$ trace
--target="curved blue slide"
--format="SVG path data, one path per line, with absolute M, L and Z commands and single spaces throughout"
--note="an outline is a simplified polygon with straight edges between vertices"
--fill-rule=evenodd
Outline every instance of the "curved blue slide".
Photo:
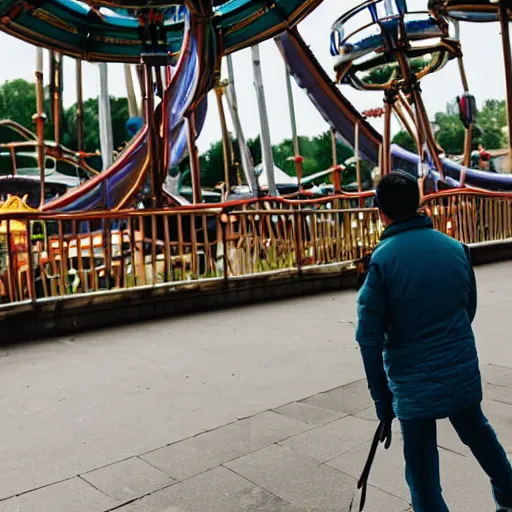
M 295 79 L 297 83 L 307 94 L 324 118 L 335 131 L 338 137 L 353 147 L 355 146 L 354 133 L 355 122 L 359 123 L 360 129 L 359 133 L 360 153 L 372 163 L 377 164 L 378 160 L 379 147 L 382 142 L 382 137 L 351 104 L 343 95 L 321 66 L 296 29 L 292 29 L 284 32 L 274 40 L 277 45 L 285 61 L 289 71 Z M 467 186 L 496 191 L 507 191 L 512 190 L 512 175 L 499 174 L 472 169 L 466 169 L 465 182 Z M 417 176 L 419 160 L 419 156 L 393 144 L 391 150 L 393 168 L 401 168 Z M 446 158 L 442 160 L 445 177 L 445 182 L 451 187 L 459 187 L 463 166 Z
M 146 123 L 111 167 L 100 173 L 77 188 L 46 203 L 43 208 L 44 211 L 90 211 L 106 209 L 118 209 L 128 206 L 146 178 L 149 167 L 148 150 L 148 126 Z M 156 117 L 159 108 L 167 108 L 170 119 L 169 127 L 170 165 L 177 165 L 185 155 L 187 147 L 187 136 L 183 116 L 196 94 L 200 71 L 197 39 L 196 34 L 190 30 L 189 20 L 187 15 L 185 42 L 174 77 L 164 95 L 164 99 L 155 112 Z M 205 122 L 207 104 L 205 97 L 199 106 L 196 118 L 196 129 L 199 134 Z

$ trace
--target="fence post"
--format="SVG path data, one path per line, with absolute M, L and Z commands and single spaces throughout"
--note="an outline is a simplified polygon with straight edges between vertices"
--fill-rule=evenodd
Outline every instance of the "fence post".
M 229 215 L 224 209 L 220 215 L 221 229 L 222 235 L 223 257 L 223 277 L 225 285 L 227 286 L 229 278 L 228 260 L 227 249 L 227 228 L 229 220 Z
M 299 276 L 303 275 L 302 274 L 302 252 L 303 254 L 302 247 L 302 215 L 300 210 L 295 210 L 294 213 L 295 237 L 296 251 L 296 263 Z
M 32 229 L 31 220 L 27 218 L 26 222 L 27 238 L 27 255 L 28 259 L 27 264 L 28 269 L 27 284 L 29 298 L 35 306 L 36 301 L 35 284 L 34 267 L 33 263 L 32 236 Z

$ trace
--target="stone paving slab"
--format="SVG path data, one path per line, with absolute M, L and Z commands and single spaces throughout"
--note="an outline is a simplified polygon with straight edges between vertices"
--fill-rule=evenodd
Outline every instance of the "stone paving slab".
M 232 470 L 283 499 L 296 506 L 311 507 L 326 510 L 348 511 L 350 504 L 355 492 L 356 479 L 346 474 L 342 473 L 311 458 L 298 454 L 288 447 L 274 445 L 226 464 Z M 376 489 L 369 489 L 368 511 L 402 512 L 408 508 L 408 502 Z
M 51 485 L 22 495 L 18 497 L 8 499 L 0 502 L 0 512 L 101 512 L 109 510 L 120 503 L 96 489 L 79 477 Z
M 219 467 L 206 472 L 126 506 L 120 508 L 118 512 L 291 512 L 287 502 L 225 468 Z
M 312 428 L 312 426 L 300 421 L 274 412 L 269 411 L 250 418 L 242 420 L 184 441 L 168 446 L 141 456 L 145 461 L 160 469 L 173 478 L 183 480 L 234 459 Z
M 318 426 L 326 424 L 341 418 L 347 415 L 346 413 L 333 411 L 304 403 L 294 402 L 275 409 L 274 412 L 296 419 L 305 423 Z
M 481 367 L 482 378 L 484 385 L 484 395 L 487 399 L 507 404 L 512 405 L 512 369 L 495 365 L 485 365 Z
M 134 457 L 130 459 L 119 462 L 82 475 L 81 477 L 103 493 L 113 498 L 122 502 L 126 502 L 133 499 L 172 485 L 176 481 L 169 477 L 163 472 L 139 458 Z
M 484 398 L 482 408 L 484 413 L 495 430 L 501 443 L 508 453 L 512 453 L 512 405 L 489 400 Z M 454 429 L 448 420 L 442 420 L 438 422 L 438 445 L 449 450 L 468 457 L 472 457 L 471 451 L 460 440 Z M 512 388 L 507 391 L 512 394 Z
M 360 355 L 354 343 L 355 295 L 349 292 L 266 305 L 187 318 L 167 320 L 12 348 L 0 360 L 3 392 L 0 396 L 0 408 L 5 412 L 1 426 L 0 497 L 0 512 L 195 512 L 347 512 L 377 423 L 374 408 L 364 379 Z M 510 281 L 502 278 L 510 269 L 510 264 L 478 268 L 480 284 L 479 309 L 475 324 L 485 391 L 484 409 L 510 454 L 512 450 L 512 349 L 507 337 L 512 328 Z M 494 510 L 487 479 L 446 422 L 439 422 L 439 439 L 442 471 L 445 494 L 451 510 L 469 512 Z M 379 451 L 371 476 L 367 512 L 407 512 L 409 496 L 404 479 L 398 420 L 390 452 Z M 218 341 L 212 344 L 212 328 Z M 253 417 L 232 423 L 237 418 Z
M 366 380 L 362 379 L 324 393 L 318 394 L 303 401 L 304 403 L 330 410 L 337 411 L 349 414 L 354 414 L 367 408 L 374 404 L 369 394 L 368 387 Z
M 375 432 L 376 426 L 375 422 L 349 416 L 290 438 L 280 443 L 282 445 L 291 448 L 298 453 L 308 456 L 321 462 L 330 460 L 346 452 L 363 443 L 368 444 L 372 438 Z
M 481 365 L 481 373 L 484 384 L 489 384 L 505 388 L 512 388 L 512 368 L 502 366 L 493 364 Z
M 475 460 L 440 448 L 440 463 L 443 494 L 451 511 L 490 511 L 495 509 L 488 479 Z M 403 457 L 403 445 L 400 435 L 395 435 L 390 450 L 379 449 L 376 456 L 369 480 L 370 484 L 380 489 L 384 489 L 388 492 L 405 500 L 409 500 L 410 496 L 405 479 L 405 465 Z M 327 463 L 327 465 L 355 477 L 359 476 L 368 454 L 368 447 L 363 445 Z
M 378 418 L 377 417 L 375 408 L 373 404 L 372 405 L 365 409 L 354 414 L 353 416 L 354 416 L 358 418 L 376 422 L 378 422 Z

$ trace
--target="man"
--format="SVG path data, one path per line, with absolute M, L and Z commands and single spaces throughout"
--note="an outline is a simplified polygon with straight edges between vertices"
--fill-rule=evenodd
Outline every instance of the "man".
M 448 508 L 442 496 L 436 435 L 436 419 L 449 418 L 463 443 L 467 445 L 491 480 L 498 512 L 512 512 L 512 469 L 505 452 L 481 410 L 482 390 L 477 352 L 471 324 L 476 312 L 476 283 L 467 247 L 435 230 L 430 219 L 417 213 L 420 202 L 419 191 L 416 180 L 406 173 L 394 172 L 382 179 L 377 188 L 375 202 L 385 228 L 380 243 L 372 255 L 366 279 L 359 293 L 357 339 L 360 346 L 370 390 L 380 421 L 391 421 L 396 416 L 400 420 L 403 437 L 407 480 L 411 493 L 414 512 L 447 512 Z

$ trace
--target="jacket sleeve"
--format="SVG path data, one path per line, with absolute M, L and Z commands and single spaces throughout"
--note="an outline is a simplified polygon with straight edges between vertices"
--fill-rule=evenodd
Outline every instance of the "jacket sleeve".
M 389 322 L 385 295 L 382 281 L 378 267 L 371 262 L 365 282 L 359 293 L 358 302 L 358 323 L 356 333 L 356 340 L 360 346 L 365 370 L 371 395 L 374 401 L 379 419 L 385 421 L 393 418 L 392 407 L 392 397 L 384 370 L 383 357 L 384 340 L 389 326 Z
M 471 261 L 470 251 L 468 245 L 463 245 L 466 256 L 468 263 L 469 281 L 470 279 L 469 300 L 468 305 L 466 310 L 469 318 L 472 323 L 476 315 L 477 305 L 477 287 L 475 273 Z

